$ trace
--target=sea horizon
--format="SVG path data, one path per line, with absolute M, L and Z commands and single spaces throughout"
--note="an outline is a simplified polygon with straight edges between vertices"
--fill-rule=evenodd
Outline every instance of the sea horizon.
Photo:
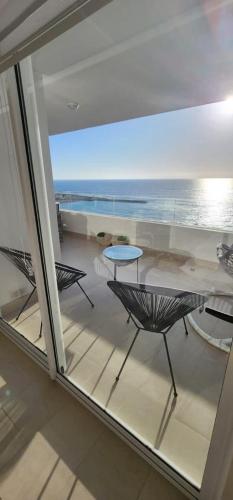
M 169 223 L 224 230 L 231 230 L 233 218 L 233 178 L 208 178 L 204 177 L 194 179 L 174 178 L 166 179 L 162 178 L 122 179 L 54 179 L 54 191 L 58 193 L 77 194 L 91 196 L 95 199 L 88 200 L 68 201 L 60 203 L 61 209 L 106 215 L 112 215 L 129 218 Z M 137 198 L 145 203 L 137 203 Z M 101 196 L 109 199 L 99 200 Z
M 53 178 L 53 182 L 62 181 L 60 182 L 67 181 L 73 181 L 77 182 L 86 181 L 96 181 L 100 182 L 105 181 L 126 181 L 155 180 L 161 181 L 174 180 L 193 180 L 195 181 L 209 179 L 207 180 L 216 179 L 223 179 L 232 180 L 233 178 L 233 177 L 218 177 L 220 176 L 212 177 L 214 176 L 210 177 L 203 176 L 205 177 L 152 177 L 134 178 L 128 177 L 130 178 L 101 178 L 103 179 L 95 178 L 85 178 L 80 179 L 78 178 L 72 179 L 74 178 Z

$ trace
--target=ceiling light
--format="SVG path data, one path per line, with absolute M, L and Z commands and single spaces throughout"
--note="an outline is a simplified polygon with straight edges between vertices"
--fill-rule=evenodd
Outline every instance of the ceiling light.
M 68 102 L 67 105 L 68 108 L 73 111 L 77 112 L 80 106 L 81 105 L 77 102 Z

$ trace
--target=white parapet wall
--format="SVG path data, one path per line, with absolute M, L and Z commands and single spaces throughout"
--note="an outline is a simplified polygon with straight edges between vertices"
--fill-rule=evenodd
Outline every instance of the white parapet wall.
M 223 242 L 229 244 L 233 244 L 233 233 L 197 228 L 160 223 L 129 219 L 127 218 L 88 213 L 84 213 L 67 210 L 62 210 L 62 219 L 65 231 L 81 234 L 89 237 L 95 237 L 98 232 L 104 231 L 115 235 L 119 234 L 128 236 L 131 244 L 141 246 L 150 249 L 174 253 L 196 259 L 217 263 L 216 252 L 216 247 L 219 242 Z

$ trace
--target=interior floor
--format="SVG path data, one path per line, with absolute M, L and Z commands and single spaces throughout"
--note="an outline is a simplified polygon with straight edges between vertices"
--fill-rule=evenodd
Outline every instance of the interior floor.
M 184 496 L 115 435 L 93 415 L 55 382 L 13 343 L 0 334 L 0 497 L 5 500 L 146 500 L 158 499 L 171 500 L 185 500 Z

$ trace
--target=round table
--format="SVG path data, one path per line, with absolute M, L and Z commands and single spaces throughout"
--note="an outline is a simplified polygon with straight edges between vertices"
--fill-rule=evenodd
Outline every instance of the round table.
M 137 263 L 137 283 L 138 281 L 138 262 L 139 258 L 143 255 L 143 250 L 135 246 L 129 245 L 117 245 L 108 247 L 103 250 L 103 255 L 109 260 L 114 263 L 114 280 L 116 280 L 117 266 L 125 266 L 130 264 L 136 261 Z

